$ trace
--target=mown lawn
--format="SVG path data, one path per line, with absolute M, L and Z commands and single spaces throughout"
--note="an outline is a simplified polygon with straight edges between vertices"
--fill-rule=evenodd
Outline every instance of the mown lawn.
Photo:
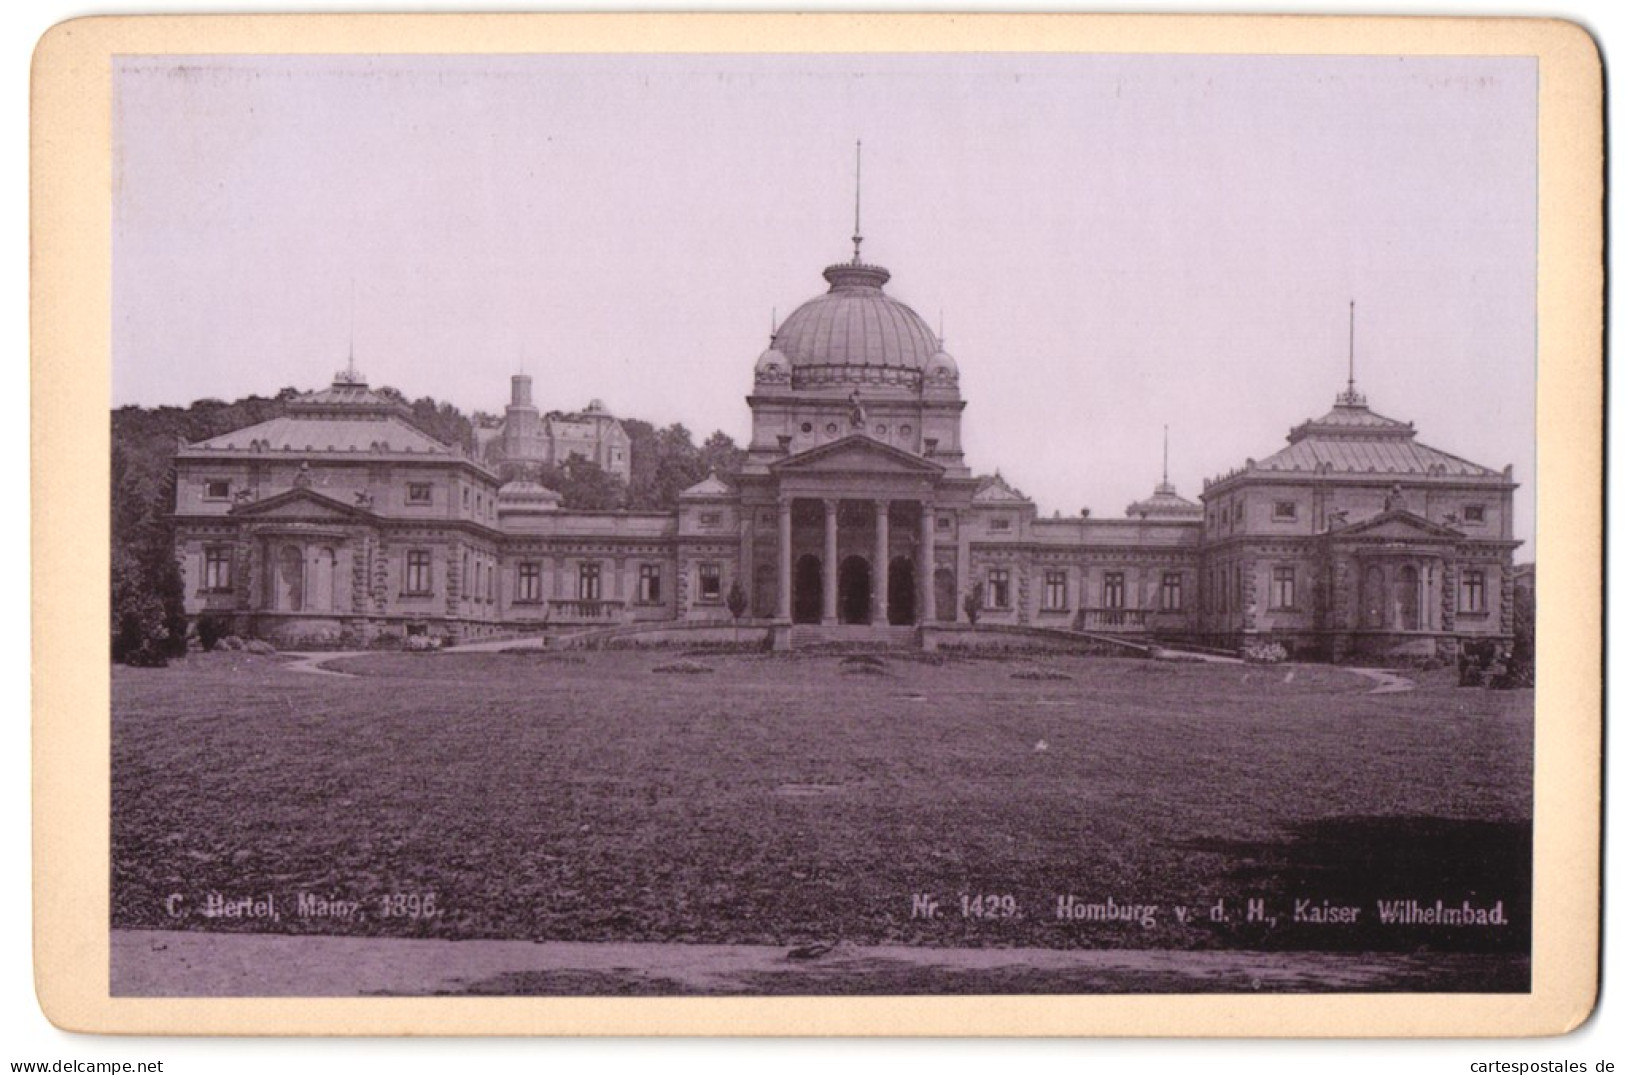
M 1533 695 L 1458 688 L 1432 673 L 1411 693 L 1370 695 L 1371 682 L 1327 666 L 1225 666 L 1076 658 L 1021 661 L 889 659 L 867 672 L 836 656 L 702 656 L 710 674 L 662 674 L 676 653 L 607 652 L 586 654 L 372 655 L 339 663 L 353 679 L 291 672 L 278 659 L 211 653 L 164 670 L 113 669 L 113 921 L 118 926 L 556 939 L 1208 948 L 1213 946 L 1527 952 Z M 1504 904 L 1507 927 L 1470 929 L 1376 926 L 1375 899 Z M 1055 900 L 1155 905 L 1153 924 L 1058 921 Z M 1287 921 L 1296 898 L 1368 907 L 1356 925 L 1295 925 Z M 201 916 L 209 892 L 231 899 L 274 895 L 280 920 Z M 299 892 L 360 902 L 362 915 L 339 919 L 294 914 Z M 1013 896 L 1015 917 L 961 917 L 961 896 Z M 434 916 L 384 916 L 382 897 L 434 893 Z M 913 915 L 915 894 L 933 895 L 943 909 L 934 921 Z M 1246 899 L 1262 899 L 1276 926 L 1245 920 Z M 1071 678 L 1015 678 L 1040 668 Z

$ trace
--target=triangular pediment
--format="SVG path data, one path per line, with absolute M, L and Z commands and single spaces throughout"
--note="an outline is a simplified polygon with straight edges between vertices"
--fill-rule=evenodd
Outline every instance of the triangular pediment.
M 1390 510 L 1360 522 L 1331 531 L 1335 538 L 1367 538 L 1413 540 L 1460 540 L 1463 536 L 1460 532 L 1428 520 L 1407 510 Z
M 373 518 L 372 512 L 345 503 L 327 495 L 308 488 L 296 488 L 265 499 L 235 506 L 230 513 L 235 517 L 261 519 L 286 519 L 348 521 Z
M 839 440 L 801 453 L 771 465 L 769 469 L 780 475 L 834 473 L 859 473 L 935 477 L 944 474 L 945 467 L 862 434 L 854 434 Z

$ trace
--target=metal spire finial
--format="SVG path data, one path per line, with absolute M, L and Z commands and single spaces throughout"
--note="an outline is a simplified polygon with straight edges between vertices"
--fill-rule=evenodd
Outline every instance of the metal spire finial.
M 1355 357 L 1354 341 L 1355 325 L 1355 301 L 1351 300 L 1349 306 L 1349 347 L 1348 360 L 1349 364 L 1348 391 L 1351 396 L 1355 393 L 1354 361 Z
M 1355 303 L 1352 299 L 1349 304 L 1348 376 L 1346 390 L 1338 395 L 1337 401 L 1340 405 L 1355 406 L 1365 406 L 1365 398 L 1356 390 L 1355 383 Z
M 854 231 L 853 239 L 854 245 L 853 264 L 861 264 L 861 244 L 863 240 L 861 232 L 861 139 L 858 139 L 856 149 L 855 198 Z
M 352 275 L 350 293 L 350 316 L 349 347 L 347 371 L 351 379 L 354 380 L 355 368 L 354 346 L 355 338 L 355 281 Z
M 1164 431 L 1163 458 L 1163 469 L 1162 480 L 1164 484 L 1168 484 L 1168 425 L 1164 424 Z
M 349 338 L 347 362 L 346 368 L 335 376 L 335 380 L 348 384 L 356 384 L 363 383 L 363 379 L 356 368 L 355 357 L 355 280 L 352 274 L 350 292 L 349 325 Z

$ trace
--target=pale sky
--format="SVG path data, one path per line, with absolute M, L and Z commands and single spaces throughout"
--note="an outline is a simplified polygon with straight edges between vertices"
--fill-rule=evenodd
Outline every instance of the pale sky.
M 748 438 L 747 392 L 772 322 L 824 290 L 820 269 L 851 254 L 854 140 L 864 140 L 863 255 L 893 272 L 887 291 L 938 325 L 961 368 L 967 460 L 977 472 L 998 470 L 1039 502 L 1040 511 L 1118 516 L 1160 479 L 1162 424 L 1171 426 L 1171 480 L 1193 500 L 1207 478 L 1278 450 L 1290 426 L 1328 410 L 1347 377 L 1349 300 L 1357 300 L 1356 379 L 1377 412 L 1416 423 L 1422 442 L 1495 468 L 1515 464 L 1519 559 L 1533 558 L 1536 180 L 1536 65 L 1528 59 L 1134 56 L 746 56 L 128 58 L 115 80 L 114 405 L 172 403 L 326 385 L 350 350 L 352 280 L 356 364 L 374 383 L 498 412 L 522 363 L 543 408 L 576 409 L 598 396 L 617 414 Z

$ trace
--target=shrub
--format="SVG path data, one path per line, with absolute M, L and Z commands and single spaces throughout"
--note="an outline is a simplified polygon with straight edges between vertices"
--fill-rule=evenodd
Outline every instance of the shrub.
M 1289 654 L 1285 646 L 1278 642 L 1257 642 L 1247 644 L 1243 650 L 1243 659 L 1250 663 L 1262 663 L 1267 664 L 1280 663 L 1289 659 Z
M 218 613 L 206 613 L 198 618 L 196 625 L 198 639 L 204 651 L 213 651 L 225 637 L 231 635 L 231 620 L 229 616 Z

